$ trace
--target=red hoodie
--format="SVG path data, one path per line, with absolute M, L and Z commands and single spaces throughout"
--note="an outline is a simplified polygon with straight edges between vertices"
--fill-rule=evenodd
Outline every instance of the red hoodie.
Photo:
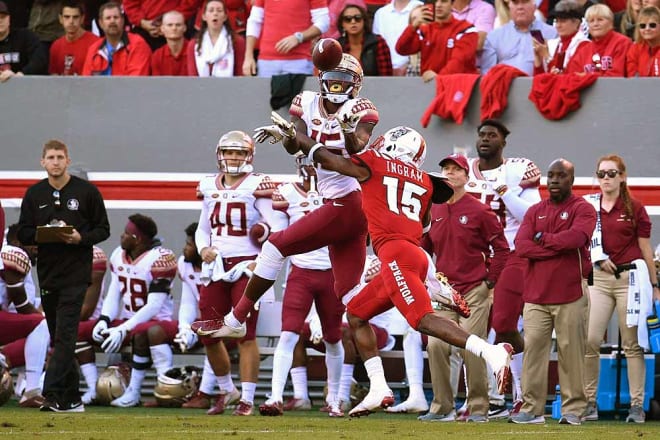
M 626 70 L 626 76 L 631 77 L 639 76 L 640 77 L 660 77 L 660 45 L 652 48 L 645 42 L 640 42 L 632 45 L 627 53 Z
M 571 59 L 565 70 L 566 73 L 577 73 L 581 72 L 594 73 L 604 76 L 611 77 L 622 77 L 626 76 L 626 55 L 632 43 L 629 38 L 621 34 L 611 30 L 601 39 L 588 42 L 579 46 L 575 54 Z

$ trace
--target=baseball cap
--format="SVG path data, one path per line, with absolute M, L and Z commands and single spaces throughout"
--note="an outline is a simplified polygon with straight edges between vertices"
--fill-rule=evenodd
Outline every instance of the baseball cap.
M 4 1 L 0 1 L 0 14 L 9 15 L 11 14 L 7 5 Z
M 469 168 L 467 158 L 463 155 L 454 153 L 446 157 L 439 162 L 439 166 L 442 167 L 448 162 L 453 162 L 461 168 L 465 170 L 465 172 L 469 174 Z

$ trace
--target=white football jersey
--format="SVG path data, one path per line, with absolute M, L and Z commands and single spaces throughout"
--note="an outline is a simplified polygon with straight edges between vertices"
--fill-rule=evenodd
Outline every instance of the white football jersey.
M 307 135 L 318 142 L 322 143 L 328 150 L 345 157 L 349 157 L 345 147 L 344 136 L 338 122 L 333 115 L 328 115 L 323 105 L 320 92 L 304 91 L 295 97 L 290 108 L 290 114 L 303 120 L 307 126 Z M 316 169 L 319 192 L 325 198 L 340 198 L 353 191 L 360 190 L 359 184 L 355 178 L 346 176 L 334 171 L 325 170 L 317 165 Z M 378 113 L 374 105 L 365 98 L 360 98 L 367 108 L 367 112 L 360 121 L 378 123 Z
M 290 219 L 289 223 L 293 224 L 311 211 L 319 208 L 323 203 L 321 197 L 316 194 L 312 193 L 308 196 L 298 184 L 292 183 L 286 183 L 279 186 L 273 195 L 273 209 L 278 210 L 285 211 Z M 305 253 L 291 256 L 291 262 L 298 267 L 307 269 L 320 270 L 327 270 L 331 268 L 328 248 L 324 247 L 319 249 Z
M 121 319 L 129 319 L 141 308 L 147 303 L 147 299 L 152 282 L 164 279 L 168 280 L 170 288 L 177 272 L 176 257 L 171 250 L 160 247 L 153 248 L 145 252 L 132 262 L 122 247 L 117 247 L 113 252 L 110 259 L 110 266 L 112 274 L 119 283 L 114 283 L 120 290 L 120 297 L 122 309 L 119 315 Z M 162 307 L 152 319 L 157 320 L 172 320 L 173 306 L 173 301 L 171 293 L 164 302 Z
M 107 256 L 101 248 L 97 246 L 93 246 L 93 272 L 101 272 L 105 273 L 107 269 L 107 265 L 108 261 Z M 101 289 L 101 293 L 98 300 L 96 307 L 94 311 L 88 320 L 92 320 L 96 321 L 101 316 L 101 312 L 104 298 L 102 294 L 105 290 L 105 281 L 102 282 Z
M 197 302 L 199 301 L 200 291 L 202 284 L 200 277 L 201 271 L 195 271 L 193 264 L 185 261 L 184 256 L 180 256 L 177 263 L 178 273 L 183 285 L 187 287 L 193 295 Z
M 514 249 L 514 240 L 521 223 L 507 208 L 503 199 L 493 190 L 493 182 L 500 184 L 506 184 L 510 191 L 514 191 L 515 194 L 531 203 L 538 203 L 541 199 L 539 191 L 541 173 L 537 166 L 530 160 L 525 158 L 506 158 L 500 167 L 490 170 L 483 171 L 479 170 L 479 158 L 468 158 L 470 171 L 466 191 L 490 207 L 497 215 L 504 229 L 505 235 L 511 249 Z
M 203 197 L 203 206 L 199 221 L 200 227 L 204 230 L 208 229 L 210 233 L 210 245 L 218 249 L 223 257 L 234 257 L 256 255 L 260 252 L 259 248 L 253 244 L 249 238 L 249 231 L 255 224 L 263 220 L 262 215 L 256 206 L 257 200 L 261 198 L 270 200 L 276 184 L 266 175 L 255 173 L 248 173 L 242 179 L 232 187 L 224 188 L 221 183 L 221 175 L 207 176 L 200 181 L 199 190 Z M 199 250 L 207 244 L 198 242 L 196 234 L 196 244 Z
M 177 263 L 178 273 L 182 283 L 182 289 L 178 319 L 180 328 L 183 325 L 190 325 L 196 319 L 200 318 L 198 305 L 202 283 L 200 279 L 201 271 L 196 271 L 193 264 L 184 260 L 184 256 L 180 256 Z
M 36 295 L 31 272 L 31 263 L 29 257 L 25 251 L 17 247 L 5 244 L 0 251 L 0 270 L 11 270 L 23 275 L 24 287 L 28 301 L 35 306 Z M 15 305 L 10 300 L 8 296 L 6 281 L 0 276 L 0 305 L 3 311 L 15 312 Z

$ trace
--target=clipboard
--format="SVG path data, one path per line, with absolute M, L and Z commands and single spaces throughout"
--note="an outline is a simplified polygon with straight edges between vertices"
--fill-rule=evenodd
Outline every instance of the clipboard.
M 63 243 L 63 242 L 59 235 L 60 232 L 68 233 L 69 234 L 73 232 L 73 226 L 52 226 L 48 225 L 46 226 L 38 226 L 36 232 L 35 241 L 40 244 L 43 243 Z

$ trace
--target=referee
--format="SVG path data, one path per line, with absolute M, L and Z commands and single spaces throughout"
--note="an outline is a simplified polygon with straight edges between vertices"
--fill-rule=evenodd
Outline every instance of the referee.
M 59 140 L 49 140 L 43 147 L 41 165 L 46 171 L 48 177 L 28 188 L 21 205 L 18 238 L 25 245 L 38 244 L 38 257 L 37 268 L 41 299 L 49 329 L 53 351 L 46 372 L 43 390 L 45 401 L 41 411 L 70 412 L 84 412 L 84 407 L 80 399 L 78 365 L 75 359 L 75 346 L 80 314 L 85 292 L 91 281 L 92 265 L 92 246 L 108 238 L 111 233 L 104 202 L 100 193 L 94 185 L 68 173 L 67 168 L 70 164 L 67 146 Z M 66 225 L 74 227 L 71 232 L 58 232 L 47 238 L 37 237 L 37 227 L 46 225 Z

